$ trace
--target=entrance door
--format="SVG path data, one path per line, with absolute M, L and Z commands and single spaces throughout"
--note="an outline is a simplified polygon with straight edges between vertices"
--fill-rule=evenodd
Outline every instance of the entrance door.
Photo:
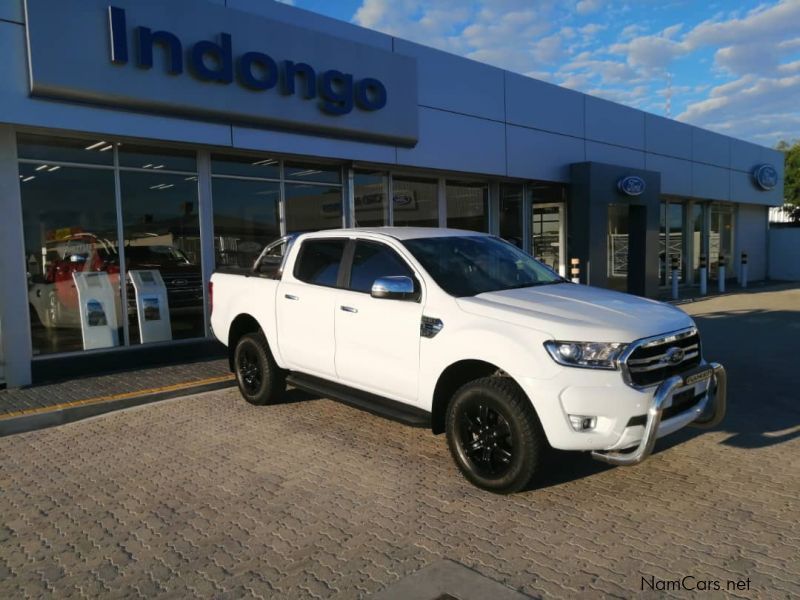
M 609 288 L 624 292 L 641 295 L 645 295 L 646 249 L 646 207 L 638 205 L 620 204 L 608 204 L 607 237 L 607 284 Z
M 551 204 L 533 204 L 532 211 L 532 247 L 534 257 L 553 269 L 562 276 L 566 276 L 565 251 L 564 252 L 565 233 L 564 205 L 559 203 Z

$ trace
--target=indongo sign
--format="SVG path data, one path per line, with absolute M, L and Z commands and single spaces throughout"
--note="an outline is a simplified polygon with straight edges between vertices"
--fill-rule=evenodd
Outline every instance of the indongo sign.
M 411 145 L 418 140 L 416 59 L 378 48 L 197 0 L 114 0 L 111 6 L 107 0 L 26 0 L 26 21 L 32 94 L 122 107 L 288 129 Z

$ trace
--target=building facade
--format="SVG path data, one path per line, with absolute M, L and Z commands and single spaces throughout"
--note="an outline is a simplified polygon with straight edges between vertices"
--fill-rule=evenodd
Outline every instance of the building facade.
M 707 256 L 712 280 L 718 276 L 719 259 L 727 263 L 726 278 L 737 278 L 739 254 L 748 253 L 750 280 L 767 278 L 767 209 L 782 203 L 783 159 L 776 151 L 677 122 L 278 3 L 261 0 L 9 0 L 0 4 L 0 48 L 5 72 L 0 81 L 0 247 L 0 370 L 8 386 L 24 385 L 60 364 L 98 365 L 149 349 L 168 349 L 208 339 L 208 280 L 215 269 L 246 270 L 266 244 L 286 233 L 338 227 L 388 225 L 445 226 L 491 232 L 513 242 L 565 275 L 572 258 L 580 259 L 582 282 L 654 297 L 669 281 L 669 263 L 676 257 L 680 285 L 696 285 L 701 255 Z

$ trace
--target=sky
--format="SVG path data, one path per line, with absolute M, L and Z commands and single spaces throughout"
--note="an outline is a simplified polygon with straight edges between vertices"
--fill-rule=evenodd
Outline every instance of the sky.
M 800 0 L 501 0 L 284 0 L 296 6 L 610 100 L 772 147 L 780 140 L 800 140 Z

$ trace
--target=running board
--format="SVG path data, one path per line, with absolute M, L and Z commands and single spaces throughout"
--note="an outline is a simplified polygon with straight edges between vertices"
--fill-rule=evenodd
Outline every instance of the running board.
M 300 373 L 292 372 L 285 378 L 288 384 L 301 390 L 335 400 L 370 413 L 396 421 L 414 427 L 431 428 L 431 415 L 428 411 L 377 395 L 325 380 L 321 378 Z

